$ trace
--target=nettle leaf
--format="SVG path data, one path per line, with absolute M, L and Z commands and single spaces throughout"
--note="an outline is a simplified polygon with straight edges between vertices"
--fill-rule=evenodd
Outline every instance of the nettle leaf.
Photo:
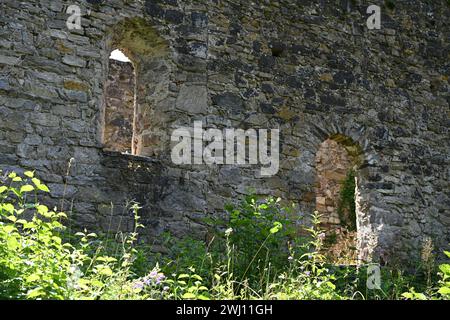
M 26 192 L 30 192 L 34 190 L 34 187 L 31 185 L 25 185 L 20 188 L 20 193 Z
M 61 238 L 57 236 L 53 236 L 51 239 L 56 243 L 60 245 L 62 242 Z
M 195 294 L 188 292 L 182 295 L 182 299 L 194 299 L 196 298 Z
M 98 274 L 108 276 L 112 276 L 113 274 L 113 272 L 109 266 L 103 265 L 99 265 L 98 264 L 97 269 Z
M 33 178 L 34 176 L 34 171 L 27 171 L 23 173 L 25 174 L 24 175 L 30 178 Z
M 36 208 L 38 212 L 39 213 L 43 215 L 47 213 L 48 211 L 48 207 L 44 205 L 38 205 Z
M 57 215 L 58 218 L 67 218 L 67 215 L 63 212 L 59 212 Z
M 3 204 L 2 209 L 3 207 L 3 211 L 4 210 L 12 214 L 13 214 L 14 210 L 14 206 L 12 204 L 9 203 Z
M 49 188 L 45 185 L 44 184 L 40 184 L 38 187 L 39 190 L 46 192 L 50 192 Z
M 13 251 L 17 249 L 19 247 L 19 243 L 15 237 L 9 237 L 7 240 L 7 247 L 9 250 L 13 250 Z
M 444 265 L 440 265 L 439 268 L 444 274 L 450 274 L 450 264 L 442 264 Z
M 97 261 L 106 262 L 116 262 L 117 260 L 116 258 L 105 256 L 101 256 L 97 258 Z
M 33 222 L 27 222 L 23 224 L 23 228 L 26 229 L 32 229 L 37 227 L 37 225 Z
M 26 282 L 31 283 L 29 282 L 34 282 L 40 280 L 40 276 L 36 274 L 32 274 L 28 276 L 25 280 Z
M 30 298 L 34 298 L 45 295 L 45 291 L 40 287 L 39 287 L 32 290 L 31 290 L 27 293 L 27 297 Z
M 270 229 L 270 233 L 273 234 L 277 233 L 278 232 L 282 229 L 282 224 L 279 222 L 274 222 L 274 226 Z
M 443 287 L 439 289 L 438 292 L 443 295 L 450 295 L 450 287 Z
M 96 287 L 102 287 L 104 285 L 103 282 L 99 281 L 101 280 L 95 279 L 91 281 L 91 284 Z
M 16 230 L 16 227 L 13 225 L 7 225 L 3 227 L 3 230 L 8 234 Z
M 195 274 L 191 276 L 193 277 L 191 278 L 201 281 L 203 281 L 202 277 L 196 274 Z

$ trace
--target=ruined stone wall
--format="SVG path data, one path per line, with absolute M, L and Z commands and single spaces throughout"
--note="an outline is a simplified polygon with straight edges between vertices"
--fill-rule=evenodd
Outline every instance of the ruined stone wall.
M 358 239 L 361 259 L 410 261 L 417 258 L 424 238 L 430 236 L 437 248 L 443 248 L 450 242 L 449 157 L 448 121 L 449 109 L 449 7 L 446 1 L 399 1 L 389 8 L 376 1 L 382 8 L 382 30 L 367 30 L 365 10 L 369 4 L 361 1 L 206 1 L 161 0 L 157 1 L 59 1 L 33 0 L 25 2 L 0 0 L 0 118 L 0 162 L 2 169 L 33 168 L 52 188 L 52 201 L 65 207 L 80 226 L 131 227 L 130 215 L 121 218 L 126 199 L 141 202 L 143 222 L 147 227 L 143 235 L 158 244 L 160 233 L 170 231 L 177 236 L 188 234 L 202 237 L 205 231 L 201 218 L 221 213 L 224 202 L 238 198 L 252 186 L 257 194 L 278 196 L 298 204 L 298 217 L 305 216 L 314 210 L 316 181 L 315 157 L 321 143 L 333 134 L 346 135 L 362 148 L 364 161 L 357 171 L 358 191 Z M 205 127 L 279 128 L 281 133 L 280 171 L 274 177 L 260 177 L 259 166 L 176 166 L 170 160 L 170 133 L 181 125 L 192 126 L 193 120 L 202 120 Z M 136 66 L 136 96 L 137 123 L 133 148 L 138 157 L 103 151 L 104 92 L 108 74 L 108 56 L 115 47 L 123 50 Z M 82 8 L 82 30 L 68 30 L 66 8 L 73 3 Z

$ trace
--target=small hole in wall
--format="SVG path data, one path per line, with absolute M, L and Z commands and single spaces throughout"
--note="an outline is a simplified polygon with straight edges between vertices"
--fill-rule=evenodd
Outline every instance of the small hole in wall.
M 109 60 L 109 71 L 107 80 L 105 86 L 105 118 L 103 132 L 103 142 L 106 150 L 115 151 L 133 155 L 132 148 L 132 143 L 134 130 L 135 112 L 135 72 L 134 67 L 130 59 L 121 50 L 117 49 L 112 51 Z
M 270 50 L 272 51 L 272 56 L 277 57 L 281 57 L 284 51 L 283 48 L 279 47 L 274 47 Z

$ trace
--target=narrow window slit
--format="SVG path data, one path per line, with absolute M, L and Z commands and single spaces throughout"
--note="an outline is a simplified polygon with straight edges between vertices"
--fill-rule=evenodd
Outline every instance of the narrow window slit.
M 133 64 L 127 56 L 121 51 L 117 49 L 111 52 L 109 63 L 109 71 L 105 89 L 105 109 L 104 136 L 103 140 L 105 149 L 129 154 L 133 154 L 132 145 L 134 131 L 135 111 L 136 98 L 135 95 L 135 72 Z

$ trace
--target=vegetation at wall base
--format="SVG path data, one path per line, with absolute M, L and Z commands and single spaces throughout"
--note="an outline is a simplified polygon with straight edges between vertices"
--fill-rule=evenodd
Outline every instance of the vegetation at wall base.
M 370 291 L 366 286 L 367 274 L 365 267 L 337 266 L 329 264 L 321 252 L 324 231 L 320 229 L 320 218 L 317 213 L 312 214 L 306 236 L 299 237 L 291 218 L 293 208 L 284 208 L 278 198 L 259 199 L 255 196 L 248 196 L 237 206 L 227 206 L 228 219 L 211 221 L 211 229 L 215 232 L 212 240 L 207 243 L 189 238 L 178 240 L 166 235 L 166 241 L 171 249 L 163 256 L 152 253 L 149 247 L 137 244 L 138 230 L 144 227 L 139 223 L 139 206 L 134 203 L 129 206 L 130 213 L 134 215 L 135 227 L 133 232 L 116 237 L 121 241 L 101 239 L 95 234 L 87 231 L 79 232 L 68 237 L 64 225 L 67 215 L 57 210 L 52 210 L 39 202 L 39 193 L 49 193 L 48 187 L 39 180 L 31 170 L 22 174 L 12 173 L 1 175 L 0 192 L 0 299 L 62 299 L 71 300 L 144 299 L 310 299 L 450 299 L 450 264 L 442 264 L 436 267 L 428 259 L 419 270 L 421 274 L 411 275 L 397 269 L 382 268 L 381 287 Z M 450 259 L 450 252 L 445 253 Z

